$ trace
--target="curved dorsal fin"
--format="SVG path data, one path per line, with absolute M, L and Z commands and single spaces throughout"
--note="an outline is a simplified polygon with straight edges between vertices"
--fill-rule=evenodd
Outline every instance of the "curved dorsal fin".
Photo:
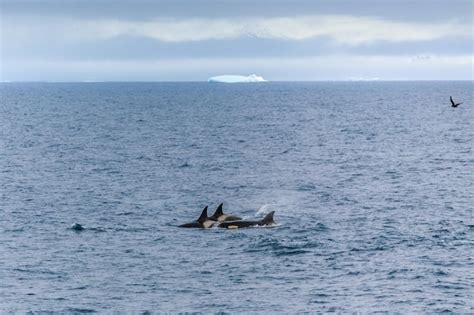
M 266 215 L 262 220 L 261 223 L 264 224 L 272 224 L 274 223 L 273 216 L 275 211 L 272 211 Z
M 217 218 L 222 215 L 224 214 L 223 211 L 223 203 L 221 203 L 217 208 L 213 216 Z
M 208 207 L 207 205 L 203 210 L 200 216 L 197 221 L 200 223 L 201 223 L 205 222 L 208 218 L 207 212 L 208 208 Z

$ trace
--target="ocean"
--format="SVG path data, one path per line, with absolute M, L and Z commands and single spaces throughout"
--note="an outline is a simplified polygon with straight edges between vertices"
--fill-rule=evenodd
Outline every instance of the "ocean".
M 250 84 L 170 83 L 0 83 L 0 313 L 123 313 L 142 314 L 187 312 L 264 314 L 285 313 L 473 313 L 474 255 L 474 156 L 473 152 L 474 124 L 473 86 L 471 81 L 419 82 L 274 82 Z M 211 213 L 223 201 L 224 212 L 255 220 L 274 210 L 276 226 L 234 230 L 218 229 L 183 229 L 176 226 L 196 219 L 207 204 Z M 464 103 L 457 108 L 450 108 L 449 96 Z M 79 232 L 70 228 L 74 222 L 85 228 Z

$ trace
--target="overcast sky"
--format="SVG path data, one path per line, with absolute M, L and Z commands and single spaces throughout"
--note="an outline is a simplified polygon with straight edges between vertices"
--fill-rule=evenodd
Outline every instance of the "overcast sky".
M 473 0 L 351 0 L 271 1 L 191 0 L 187 1 L 77 0 L 0 0 L 1 30 L 0 81 L 204 81 L 210 76 L 224 74 L 258 74 L 271 81 L 372 79 L 391 80 L 473 80 Z

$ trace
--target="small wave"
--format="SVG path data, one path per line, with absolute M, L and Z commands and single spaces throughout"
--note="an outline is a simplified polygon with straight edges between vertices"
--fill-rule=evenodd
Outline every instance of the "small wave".
M 271 252 L 277 256 L 289 256 L 294 255 L 305 254 L 309 252 L 309 250 L 304 249 L 304 246 L 295 244 L 295 245 L 291 244 L 287 245 L 282 241 L 275 239 L 264 239 L 256 244 L 250 244 L 248 249 L 245 251 L 250 252 Z
M 403 273 L 407 273 L 409 270 L 405 268 L 401 268 L 403 269 L 396 269 L 389 272 L 388 271 L 388 275 L 391 275 Z
M 69 289 L 72 290 L 85 290 L 89 287 L 87 286 L 79 286 L 81 287 L 76 287 Z
M 23 268 L 14 268 L 13 271 L 30 274 L 37 275 L 55 275 L 59 277 L 65 276 L 64 275 L 64 273 L 50 270 L 46 269 L 37 269 L 33 268 L 29 269 Z
M 119 216 L 126 216 L 134 214 L 134 212 L 132 212 L 128 211 L 130 212 L 124 212 L 116 214 Z
M 183 168 L 192 167 L 190 166 L 192 165 L 187 162 L 184 163 L 179 166 L 179 168 Z
M 96 313 L 97 311 L 92 309 L 80 308 L 69 308 L 64 310 L 64 312 L 67 314 L 81 314 Z
M 145 232 L 150 231 L 150 228 L 142 228 L 134 227 L 126 228 L 128 227 L 124 227 L 122 228 L 113 228 L 114 231 L 119 232 Z
M 326 231 L 330 229 L 325 225 L 325 224 L 318 222 L 313 229 L 316 231 Z
M 19 232 L 23 232 L 26 230 L 23 228 L 15 228 L 13 229 L 5 229 L 5 232 L 12 232 L 14 233 Z
M 136 157 L 136 160 L 139 160 L 152 161 L 152 159 L 144 155 L 139 155 L 141 156 Z
M 309 251 L 299 249 L 301 250 L 286 250 L 278 252 L 277 252 L 274 254 L 278 257 L 283 256 L 290 256 L 294 255 L 305 254 L 309 252 Z
M 385 245 L 379 245 L 374 247 L 360 248 L 355 247 L 350 249 L 349 252 L 366 252 L 379 251 L 383 251 L 388 250 L 393 248 L 393 246 Z
M 93 231 L 99 233 L 106 232 L 106 229 L 102 228 L 88 228 L 88 230 Z
M 303 184 L 298 186 L 297 189 L 297 191 L 312 191 L 316 189 L 317 188 L 314 184 L 308 183 L 307 184 Z
M 82 227 L 79 229 L 71 227 L 68 228 L 68 229 L 79 234 L 88 231 L 90 231 L 98 233 L 106 232 L 106 230 L 105 228 L 93 227 L 88 228 Z

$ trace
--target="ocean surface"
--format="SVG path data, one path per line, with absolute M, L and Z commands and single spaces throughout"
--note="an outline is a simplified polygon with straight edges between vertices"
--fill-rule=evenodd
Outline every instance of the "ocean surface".
M 263 314 L 308 312 L 365 313 L 473 313 L 474 257 L 474 107 L 472 82 L 343 82 L 271 83 L 253 84 L 158 83 L 0 83 L 0 313 L 59 312 L 68 314 L 121 312 L 137 314 L 170 312 L 237 313 Z M 256 219 L 275 209 L 276 227 L 235 230 L 213 229 L 180 229 L 177 225 L 195 220 L 207 204 L 211 215 L 221 201 L 226 213 Z M 449 96 L 465 103 L 455 109 L 450 107 Z M 69 228 L 75 221 L 86 228 L 80 233 Z

